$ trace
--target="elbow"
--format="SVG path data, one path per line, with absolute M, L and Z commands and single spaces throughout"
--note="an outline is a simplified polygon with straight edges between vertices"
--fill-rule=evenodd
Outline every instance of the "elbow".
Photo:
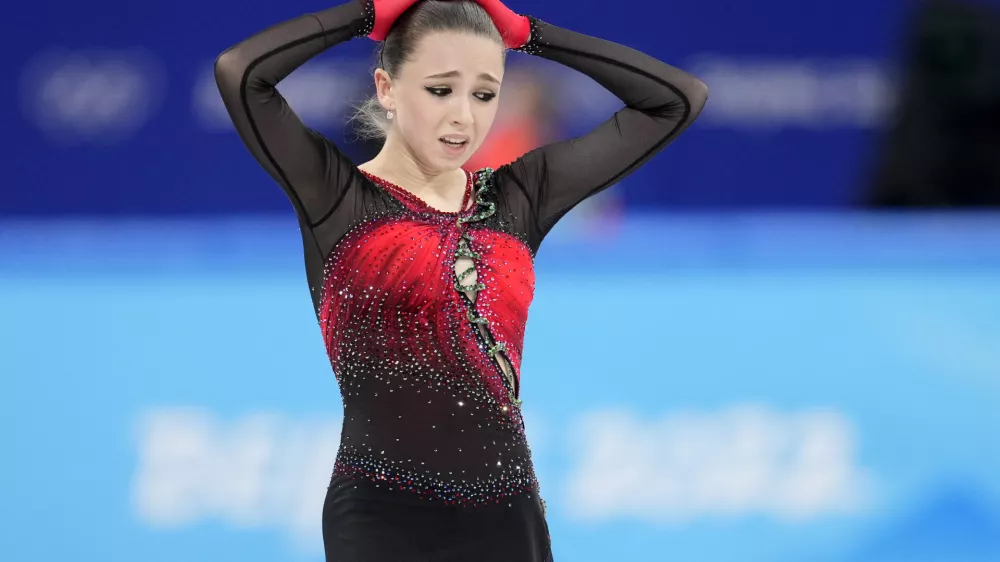
M 676 85 L 675 95 L 679 94 L 680 99 L 675 101 L 669 112 L 660 116 L 668 120 L 681 121 L 689 123 L 695 120 L 701 113 L 708 100 L 708 86 L 703 82 L 691 75 L 684 82 Z
M 239 88 L 247 66 L 244 61 L 237 46 L 226 50 L 219 55 L 216 59 L 213 67 L 215 80 L 218 87 L 222 92 Z
M 688 76 L 683 81 L 675 81 L 666 85 L 662 93 L 662 101 L 652 108 L 643 111 L 658 120 L 663 121 L 665 126 L 673 128 L 679 122 L 690 122 L 697 118 L 707 102 L 708 96 L 708 88 L 706 84 L 693 76 Z
M 690 107 L 689 112 L 691 120 L 695 119 L 702 111 L 707 102 L 709 93 L 708 86 L 700 80 L 692 77 L 692 83 L 687 93 L 686 93 Z

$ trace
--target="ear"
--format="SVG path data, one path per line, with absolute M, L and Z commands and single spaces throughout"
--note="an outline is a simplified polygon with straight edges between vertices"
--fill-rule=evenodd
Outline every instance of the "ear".
M 392 79 L 384 69 L 379 68 L 374 72 L 374 77 L 377 99 L 384 109 L 393 111 L 396 109 L 392 84 Z

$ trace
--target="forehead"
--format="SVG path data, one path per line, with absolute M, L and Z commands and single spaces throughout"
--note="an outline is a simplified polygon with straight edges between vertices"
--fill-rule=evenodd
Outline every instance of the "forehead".
M 432 32 L 421 38 L 418 42 L 411 57 L 401 70 L 402 75 L 410 73 L 419 78 L 424 76 L 457 70 L 471 76 L 486 72 L 492 74 L 498 78 L 502 77 L 504 66 L 503 47 L 491 39 L 470 33 L 454 32 Z

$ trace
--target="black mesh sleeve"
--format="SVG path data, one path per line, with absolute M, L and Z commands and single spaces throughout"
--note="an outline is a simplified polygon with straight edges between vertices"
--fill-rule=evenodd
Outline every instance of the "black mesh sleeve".
M 365 0 L 356 0 L 324 11 L 302 16 L 273 26 L 241 42 L 222 53 L 215 62 L 215 77 L 224 103 L 241 138 L 258 162 L 282 187 L 295 206 L 301 221 L 311 227 L 317 226 L 331 213 L 350 185 L 355 172 L 353 164 L 328 140 L 302 123 L 275 87 L 280 81 L 310 59 L 333 45 L 368 33 L 374 20 L 370 4 Z
M 625 107 L 593 131 L 581 137 L 541 147 L 498 169 L 496 175 L 497 187 L 512 199 L 511 189 L 520 191 L 527 204 L 529 245 L 536 251 L 542 239 L 560 218 L 581 201 L 619 181 L 648 160 L 680 134 L 699 114 L 707 100 L 707 86 L 691 75 L 623 45 L 566 30 L 531 18 L 531 39 L 521 50 L 565 65 L 589 76 L 624 102 Z

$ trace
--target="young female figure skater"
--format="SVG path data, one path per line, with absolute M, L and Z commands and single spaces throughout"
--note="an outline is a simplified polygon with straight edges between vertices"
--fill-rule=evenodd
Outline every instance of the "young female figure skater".
M 345 425 L 322 516 L 327 559 L 332 562 L 479 561 L 529 562 L 551 560 L 550 540 L 522 419 L 520 395 L 520 369 L 524 331 L 534 286 L 533 259 L 545 235 L 571 208 L 626 176 L 676 138 L 699 114 L 708 96 L 705 84 L 686 73 L 624 46 L 566 30 L 514 12 L 496 0 L 352 0 L 346 4 L 275 25 L 222 53 L 215 64 L 216 81 L 234 124 L 253 156 L 284 189 L 295 208 L 303 236 L 307 278 L 328 354 L 342 393 Z M 626 107 L 584 137 L 541 147 L 498 169 L 468 173 L 461 168 L 487 135 L 495 115 L 504 75 L 505 48 L 550 59 L 584 73 L 618 96 Z M 385 127 L 385 145 L 374 159 L 357 166 L 322 136 L 303 125 L 276 89 L 278 83 L 303 63 L 336 44 L 364 35 L 383 42 L 375 78 L 378 108 L 368 124 Z

